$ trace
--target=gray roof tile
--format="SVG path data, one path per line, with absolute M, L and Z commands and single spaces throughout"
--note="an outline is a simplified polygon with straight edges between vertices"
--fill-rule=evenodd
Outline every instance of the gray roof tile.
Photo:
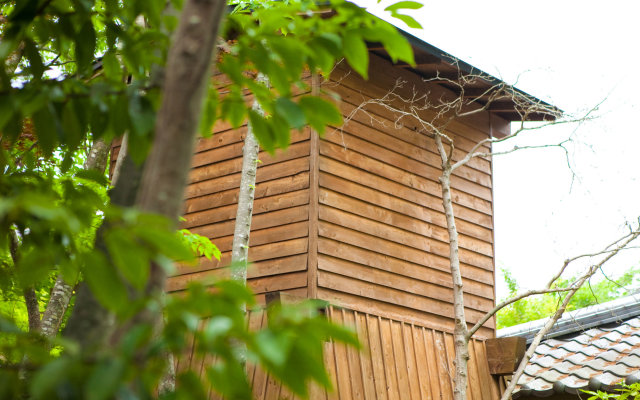
M 525 370 L 525 374 L 520 378 L 519 385 L 522 393 L 529 393 L 540 397 L 547 396 L 554 392 L 564 392 L 575 394 L 581 389 L 611 389 L 622 381 L 640 380 L 640 317 L 636 317 L 612 327 L 595 327 L 579 334 L 573 334 L 563 338 L 545 339 L 537 349 Z M 513 398 L 518 398 L 520 392 L 516 391 Z

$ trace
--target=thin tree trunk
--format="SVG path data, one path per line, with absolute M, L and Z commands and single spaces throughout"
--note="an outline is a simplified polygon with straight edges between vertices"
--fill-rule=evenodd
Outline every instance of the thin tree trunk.
M 50 298 L 41 321 L 42 333 L 47 337 L 52 338 L 56 336 L 58 332 L 64 316 L 73 294 L 73 285 L 67 283 L 61 275 L 59 275 L 51 291 Z M 94 170 L 104 172 L 106 168 L 110 145 L 101 139 L 95 139 L 83 166 L 85 170 Z
M 246 284 L 247 276 L 248 252 L 249 246 L 252 216 L 254 201 L 256 179 L 259 149 L 259 144 L 253 133 L 253 127 L 249 122 L 243 149 L 243 159 L 236 217 L 232 248 L 232 271 L 231 275 L 232 279 Z M 253 109 L 261 114 L 265 113 L 256 99 L 254 100 Z M 268 78 L 259 73 L 258 82 L 268 85 Z
M 252 131 L 251 125 L 249 123 L 243 149 L 243 160 L 240 187 L 232 248 L 232 271 L 231 276 L 233 280 L 246 283 L 247 277 L 248 252 L 255 190 L 255 186 L 259 145 Z
M 47 337 L 52 338 L 56 336 L 59 330 L 62 321 L 73 294 L 73 286 L 66 283 L 62 275 L 59 275 L 51 291 L 50 298 L 44 313 L 41 324 L 42 328 L 42 333 Z
M 39 332 L 41 328 L 40 319 L 40 313 L 38 299 L 34 287 L 29 287 L 24 289 L 23 290 L 23 295 L 27 311 L 29 332 Z M 9 248 L 11 257 L 13 262 L 14 268 L 17 266 L 19 259 L 19 254 L 20 238 L 18 232 L 12 226 L 9 230 Z
M 25 289 L 24 289 L 23 293 L 26 305 L 28 317 L 29 331 L 34 333 L 41 331 L 41 325 L 39 304 L 37 295 L 36 295 L 34 287 L 30 287 Z
M 123 135 L 119 151 L 113 171 L 111 179 L 111 185 L 116 186 L 118 182 L 124 161 L 125 158 L 128 153 L 128 132 L 124 132 L 126 133 Z
M 451 166 L 440 135 L 435 134 L 435 139 L 442 161 L 443 173 L 439 179 L 440 181 L 443 199 L 443 206 L 445 213 L 449 240 L 450 260 L 450 266 L 453 284 L 453 300 L 455 321 L 454 330 L 455 365 L 454 384 L 454 400 L 463 400 L 467 399 L 467 383 L 469 352 L 468 348 L 467 327 L 464 309 L 464 290 L 460 267 L 458 233 L 455 221 L 451 191 Z

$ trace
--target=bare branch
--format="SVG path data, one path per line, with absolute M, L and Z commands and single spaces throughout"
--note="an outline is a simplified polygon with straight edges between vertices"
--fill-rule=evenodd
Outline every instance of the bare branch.
M 501 302 L 483 316 L 469 331 L 468 338 L 472 337 L 478 329 L 499 311 L 503 308 L 525 298 L 536 295 L 550 293 L 558 293 L 572 291 L 577 283 L 583 278 L 581 277 L 572 284 L 565 288 L 552 287 L 557 280 L 561 277 L 571 263 L 582 258 L 590 258 L 605 255 L 607 255 L 606 260 L 621 251 L 629 248 L 628 244 L 640 233 L 636 230 L 619 238 L 598 252 L 582 254 L 565 260 L 560 268 L 550 279 L 543 289 L 531 290 L 521 293 Z
M 598 263 L 591 266 L 585 274 L 572 284 L 572 288 L 567 294 L 563 300 L 561 305 L 545 324 L 541 330 L 537 333 L 507 387 L 500 400 L 508 400 L 517 385 L 518 381 L 524 372 L 527 364 L 533 355 L 537 347 L 543 338 L 562 315 L 573 296 L 583 284 L 595 274 L 600 268 L 629 244 L 640 236 L 640 225 L 637 230 L 625 236 L 626 240 L 620 239 L 613 243 L 620 243 L 612 250 L 606 252 L 609 254 Z M 605 249 L 608 250 L 610 246 Z
M 449 264 L 453 286 L 454 332 L 455 362 L 453 399 L 458 400 L 466 399 L 468 349 L 469 340 L 498 310 L 528 296 L 547 293 L 567 293 L 564 300 L 569 299 L 592 274 L 592 270 L 566 288 L 553 287 L 570 263 L 588 255 L 583 255 L 567 260 L 543 289 L 524 292 L 500 303 L 469 330 L 465 318 L 464 293 L 460 268 L 458 234 L 451 193 L 451 177 L 457 169 L 468 164 L 475 158 L 489 158 L 495 155 L 512 153 L 517 150 L 558 147 L 563 149 L 570 169 L 573 173 L 566 144 L 571 141 L 572 137 L 556 144 L 524 146 L 498 152 L 491 152 L 492 145 L 517 137 L 524 132 L 533 131 L 554 125 L 580 123 L 591 118 L 598 105 L 581 117 L 556 120 L 561 116 L 556 108 L 525 94 L 502 82 L 497 82 L 494 78 L 476 74 L 465 74 L 459 68 L 457 78 L 442 76 L 438 73 L 432 78 L 424 80 L 425 83 L 443 84 L 452 91 L 434 89 L 435 95 L 427 90 L 419 91 L 414 87 L 411 91 L 404 87 L 405 81 L 397 80 L 393 88 L 378 99 L 365 98 L 345 119 L 345 125 L 361 111 L 373 121 L 384 125 L 384 120 L 391 119 L 396 128 L 411 124 L 407 127 L 435 140 L 435 150 L 441 161 L 442 173 L 438 179 L 442 190 L 442 200 L 449 243 Z M 450 134 L 449 126 L 458 119 L 492 111 L 492 104 L 505 99 L 509 100 L 509 109 L 518 114 L 521 121 L 548 116 L 553 120 L 533 125 L 522 122 L 514 132 L 503 137 L 487 137 L 475 142 L 469 152 L 456 151 L 454 136 Z M 596 255 L 604 255 L 607 260 L 620 251 L 621 238 Z M 478 93 L 477 88 L 479 82 L 490 86 Z M 568 304 L 564 301 L 559 306 L 558 318 Z M 452 60 L 453 64 L 457 65 L 457 60 Z M 454 162 L 454 153 L 458 160 Z

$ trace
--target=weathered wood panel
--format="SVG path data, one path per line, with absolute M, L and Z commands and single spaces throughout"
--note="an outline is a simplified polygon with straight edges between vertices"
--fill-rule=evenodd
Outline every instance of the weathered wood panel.
M 325 87 L 343 97 L 340 106 L 346 122 L 342 127 L 329 131 L 319 143 L 318 240 L 318 294 L 322 297 L 356 310 L 429 326 L 450 333 L 453 328 L 453 312 L 449 257 L 449 242 L 440 186 L 441 161 L 433 140 L 419 131 L 415 122 L 371 101 L 388 93 L 395 83 L 390 80 L 395 71 L 386 61 L 372 57 L 370 80 L 366 82 L 340 64 Z M 468 165 L 457 170 L 452 178 L 452 191 L 459 232 L 461 269 L 467 294 L 465 301 L 465 312 L 469 323 L 477 322 L 494 304 L 493 217 L 491 163 L 489 159 L 475 159 Z M 450 123 L 446 132 L 455 142 L 454 159 L 460 159 L 490 132 L 490 117 L 481 113 L 472 119 Z M 404 86 L 397 89 L 399 95 L 413 95 L 414 88 L 450 96 L 441 88 L 432 87 L 409 73 L 403 73 Z M 404 354 L 402 364 L 410 364 L 416 348 L 405 344 L 406 334 L 394 329 L 394 354 Z M 491 320 L 477 333 L 482 337 L 492 337 L 494 324 Z M 412 371 L 402 371 L 396 375 L 399 389 L 405 380 L 412 380 Z M 421 391 L 417 383 L 400 396 L 411 397 Z M 425 111 L 424 118 L 434 118 L 434 111 Z M 392 101 L 394 106 L 406 106 L 397 99 Z
M 350 399 L 373 400 L 436 400 L 452 398 L 453 338 L 451 334 L 435 330 L 419 325 L 342 308 L 330 307 L 327 314 L 332 321 L 350 327 L 356 334 L 362 346 L 360 350 L 337 343 L 325 343 L 325 366 L 333 383 L 333 390 L 327 391 L 314 386 L 310 391 L 310 400 Z M 483 341 L 471 340 L 470 349 L 468 392 L 470 400 L 495 400 L 499 391 L 499 382 L 488 373 Z M 263 370 L 250 364 L 247 369 L 249 379 L 253 386 L 254 399 L 259 400 L 297 398 Z M 214 359 L 202 359 L 193 354 L 193 340 L 190 347 L 175 363 L 179 370 L 192 369 L 204 376 L 206 369 L 215 363 Z M 265 311 L 256 310 L 249 312 L 248 323 L 253 330 L 263 328 L 268 324 Z M 221 399 L 212 389 L 210 399 Z
M 261 151 L 256 178 L 256 187 L 250 243 L 249 260 L 255 263 L 248 272 L 248 284 L 257 294 L 275 291 L 303 290 L 306 296 L 307 279 L 309 216 L 309 177 L 310 129 L 292 133 L 292 145 L 285 151 L 278 151 L 273 156 Z M 174 274 L 168 280 L 166 289 L 171 292 L 183 290 L 193 280 L 205 281 L 229 277 L 230 271 L 226 266 L 230 263 L 230 257 L 240 181 L 243 139 L 246 134 L 246 125 L 236 130 L 223 123 L 216 126 L 214 135 L 210 138 L 202 139 L 197 143 L 188 185 L 185 191 L 184 220 L 180 226 L 211 239 L 222 252 L 221 261 L 203 259 L 196 266 L 178 265 Z

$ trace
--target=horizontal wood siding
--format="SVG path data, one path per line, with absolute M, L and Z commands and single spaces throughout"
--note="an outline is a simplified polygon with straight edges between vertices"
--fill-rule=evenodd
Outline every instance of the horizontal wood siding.
M 309 129 L 292 134 L 292 143 L 286 151 L 278 151 L 272 156 L 265 152 L 260 152 L 256 183 L 255 199 L 250 240 L 249 258 L 253 263 L 248 272 L 248 285 L 258 294 L 275 291 L 303 290 L 306 296 L 307 274 L 309 215 Z M 223 253 L 220 261 L 202 258 L 197 265 L 178 265 L 175 274 L 169 278 L 166 288 L 170 293 L 183 290 L 189 282 L 195 280 L 204 281 L 227 277 L 231 274 L 228 268 L 232 244 L 240 180 L 243 141 L 246 134 L 246 125 L 234 130 L 225 123 L 217 124 L 213 137 L 198 140 L 189 177 L 189 184 L 185 191 L 184 218 L 181 226 L 193 232 L 210 238 Z
M 363 102 L 384 96 L 393 86 L 392 80 L 400 76 L 406 81 L 399 91 L 401 95 L 412 94 L 414 84 L 423 91 L 425 84 L 407 71 L 400 72 L 384 60 L 372 57 L 369 82 L 340 64 L 323 87 L 340 95 L 342 99 L 340 105 L 347 124 L 328 131 L 319 143 L 318 236 L 318 296 L 349 308 L 449 332 L 453 330 L 452 285 L 450 276 L 448 236 L 439 181 L 441 161 L 432 139 L 418 132 L 414 122 L 402 119 L 398 125 L 397 116 L 384 107 L 373 105 L 362 106 Z M 494 304 L 493 221 L 491 162 L 485 159 L 475 159 L 469 165 L 459 168 L 452 178 L 452 192 L 459 233 L 461 268 L 466 291 L 465 304 L 467 320 L 471 323 L 478 321 Z M 455 159 L 460 159 L 489 133 L 489 115 L 480 114 L 475 119 L 450 124 L 447 133 L 456 143 Z M 478 333 L 479 337 L 493 337 L 494 323 L 492 319 Z M 391 336 L 400 338 L 401 334 L 395 331 Z M 427 111 L 424 118 L 433 118 Z M 405 377 L 398 374 L 399 383 Z
M 310 400 L 349 400 L 353 399 L 376 400 L 444 400 L 453 398 L 452 382 L 453 360 L 453 338 L 451 334 L 400 320 L 381 317 L 375 314 L 365 313 L 342 308 L 330 307 L 327 314 L 332 321 L 350 327 L 356 334 L 362 346 L 361 350 L 328 341 L 325 345 L 324 363 L 333 384 L 333 390 L 327 391 L 315 386 L 310 387 Z M 494 400 L 499 398 L 499 382 L 489 374 L 484 343 L 479 340 L 472 340 L 469 347 L 470 357 L 469 363 L 468 400 Z M 284 387 L 261 369 L 249 364 L 247 370 L 256 400 L 292 399 L 296 398 Z M 215 363 L 214 359 L 203 359 L 193 355 L 193 347 L 176 360 L 177 371 L 191 369 L 204 376 L 206 369 Z M 249 326 L 253 329 L 266 328 L 267 320 L 265 311 L 253 310 L 248 315 Z M 222 399 L 212 389 L 209 399 Z

